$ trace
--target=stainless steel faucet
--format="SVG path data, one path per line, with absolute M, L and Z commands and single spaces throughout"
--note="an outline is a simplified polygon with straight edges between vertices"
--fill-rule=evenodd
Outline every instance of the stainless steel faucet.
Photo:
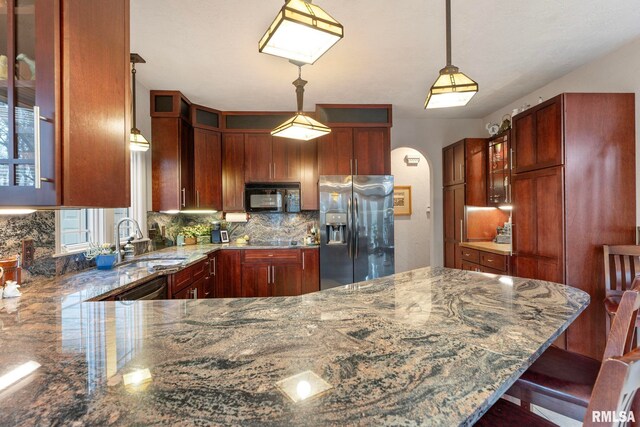
M 135 237 L 142 238 L 144 237 L 137 221 L 131 218 L 125 217 L 120 220 L 114 227 L 114 238 L 115 246 L 117 257 L 116 264 L 122 263 L 122 252 L 120 246 L 120 227 L 122 223 L 126 222 L 130 222 L 134 224 L 136 228 L 136 233 Z

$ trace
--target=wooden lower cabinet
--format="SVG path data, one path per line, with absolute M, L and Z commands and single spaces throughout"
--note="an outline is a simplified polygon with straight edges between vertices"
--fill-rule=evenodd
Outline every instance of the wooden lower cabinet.
M 444 266 L 450 268 L 461 268 L 458 245 L 463 239 L 463 226 L 465 198 L 465 184 L 447 187 L 444 187 L 443 191 L 444 205 L 444 235 L 445 255 Z
M 216 271 L 216 279 L 215 298 L 230 298 L 242 296 L 241 250 L 222 250 L 217 252 L 215 265 Z
M 319 290 L 319 253 L 317 249 L 279 249 L 275 250 L 243 250 L 241 271 L 242 277 L 242 294 L 235 296 L 250 297 L 295 296 Z
M 207 259 L 173 274 L 168 277 L 169 293 L 171 299 L 198 299 L 207 297 L 207 284 L 210 278 L 208 275 L 209 267 L 209 260 Z
M 319 249 L 302 249 L 302 286 L 301 293 L 303 294 L 320 291 L 320 266 Z
M 503 275 L 511 275 L 511 257 L 508 255 L 504 255 L 460 246 L 459 249 L 460 269 L 469 271 L 473 271 L 496 274 Z

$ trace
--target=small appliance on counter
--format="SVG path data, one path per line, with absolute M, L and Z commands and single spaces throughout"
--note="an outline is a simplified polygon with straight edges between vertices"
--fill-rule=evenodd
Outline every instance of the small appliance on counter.
M 221 229 L 220 222 L 215 220 L 212 224 L 211 231 L 211 243 L 218 244 L 222 243 L 221 238 L 221 232 L 220 234 Z
M 502 244 L 511 244 L 512 240 L 512 224 L 509 222 L 505 222 L 503 227 L 497 227 L 497 234 L 495 240 L 494 238 L 495 243 Z
M 269 183 L 252 183 L 245 185 L 245 205 L 248 212 L 275 213 L 297 213 L 301 211 L 300 202 L 300 183 L 279 183 L 275 184 Z

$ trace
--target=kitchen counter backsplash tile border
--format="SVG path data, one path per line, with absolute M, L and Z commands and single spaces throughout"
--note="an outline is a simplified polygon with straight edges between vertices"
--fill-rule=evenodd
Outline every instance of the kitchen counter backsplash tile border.
M 231 241 L 248 234 L 252 241 L 291 240 L 302 242 L 306 234 L 308 227 L 319 221 L 319 211 L 306 211 L 296 214 L 268 214 L 252 213 L 247 223 L 232 223 L 229 228 Z M 204 215 L 196 214 L 167 214 L 155 212 L 148 212 L 147 219 L 149 230 L 149 235 L 158 247 L 163 246 L 161 233 L 164 226 L 166 238 L 174 241 L 181 228 L 185 226 L 204 224 L 209 225 L 215 221 L 223 221 L 223 213 L 208 214 Z

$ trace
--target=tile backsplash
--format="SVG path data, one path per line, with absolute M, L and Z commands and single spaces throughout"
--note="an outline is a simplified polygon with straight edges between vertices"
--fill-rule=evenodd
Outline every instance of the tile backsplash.
M 244 223 L 230 223 L 230 239 L 234 239 L 248 234 L 253 241 L 284 240 L 291 240 L 302 241 L 306 234 L 308 226 L 318 222 L 319 216 L 318 211 L 307 211 L 296 214 L 264 214 L 252 213 L 248 222 Z M 165 237 L 174 241 L 181 228 L 185 226 L 200 224 L 210 224 L 214 221 L 222 221 L 222 213 L 206 215 L 190 214 L 179 214 L 173 215 L 154 212 L 148 212 L 147 219 L 149 230 L 149 234 L 153 241 L 157 243 L 161 241 L 160 235 L 164 226 Z

